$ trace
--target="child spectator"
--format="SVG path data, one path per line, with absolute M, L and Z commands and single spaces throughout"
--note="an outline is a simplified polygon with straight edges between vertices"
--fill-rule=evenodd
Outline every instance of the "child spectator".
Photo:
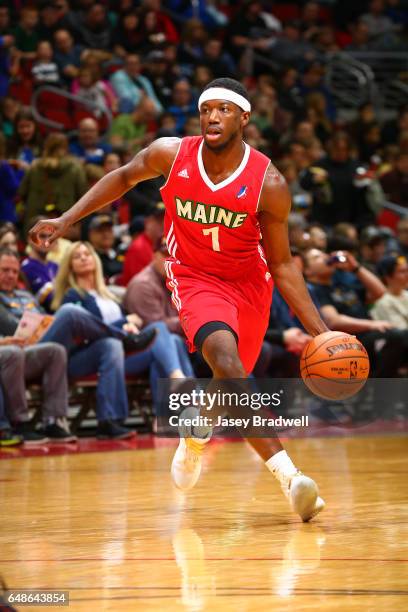
M 80 67 L 78 74 L 78 78 L 73 81 L 71 89 L 72 93 L 79 96 L 85 100 L 93 104 L 92 109 L 93 114 L 97 117 L 101 117 L 103 113 L 109 112 L 116 112 L 117 108 L 117 100 L 113 90 L 108 82 L 101 79 L 99 71 L 92 70 L 86 67 Z
M 57 64 L 52 60 L 53 56 L 53 50 L 51 44 L 47 41 L 40 41 L 37 47 L 37 55 L 31 71 L 33 81 L 35 86 L 47 85 L 53 85 L 58 86 L 60 83 L 60 77 Z

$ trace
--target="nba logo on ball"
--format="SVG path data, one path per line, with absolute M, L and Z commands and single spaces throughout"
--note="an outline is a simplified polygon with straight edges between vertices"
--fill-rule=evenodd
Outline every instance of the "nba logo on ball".
M 301 375 L 307 387 L 315 394 L 325 399 L 342 400 L 353 396 L 365 385 L 369 372 L 369 359 L 366 349 L 356 337 L 340 332 L 329 331 L 315 337 L 305 347 L 302 353 L 300 365 Z

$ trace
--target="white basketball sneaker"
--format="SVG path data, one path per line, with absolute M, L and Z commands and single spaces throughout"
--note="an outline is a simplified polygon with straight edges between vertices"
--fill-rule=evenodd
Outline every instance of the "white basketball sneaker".
M 281 481 L 281 485 L 284 493 L 288 499 L 293 510 L 301 517 L 302 521 L 306 522 L 310 520 L 325 508 L 325 502 L 319 495 L 318 487 L 312 479 L 299 472 L 290 478 Z
M 194 487 L 198 480 L 201 472 L 203 451 L 207 440 L 198 441 L 190 437 L 186 438 L 180 438 L 179 444 L 172 461 L 171 472 L 174 483 L 180 490 L 188 490 Z

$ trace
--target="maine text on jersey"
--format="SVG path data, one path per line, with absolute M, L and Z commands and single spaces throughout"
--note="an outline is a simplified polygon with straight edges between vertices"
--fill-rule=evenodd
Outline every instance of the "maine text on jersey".
M 193 200 L 184 200 L 179 197 L 175 196 L 176 210 L 178 216 L 184 219 L 202 224 L 218 224 L 223 225 L 229 228 L 237 228 L 243 225 L 248 213 L 232 211 L 222 207 L 214 205 L 209 205 Z

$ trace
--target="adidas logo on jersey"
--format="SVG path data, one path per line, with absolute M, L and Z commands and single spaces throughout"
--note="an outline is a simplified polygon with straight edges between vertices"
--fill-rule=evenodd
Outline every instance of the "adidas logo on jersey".
M 178 172 L 178 176 L 184 178 L 190 178 L 188 172 L 185 168 Z

